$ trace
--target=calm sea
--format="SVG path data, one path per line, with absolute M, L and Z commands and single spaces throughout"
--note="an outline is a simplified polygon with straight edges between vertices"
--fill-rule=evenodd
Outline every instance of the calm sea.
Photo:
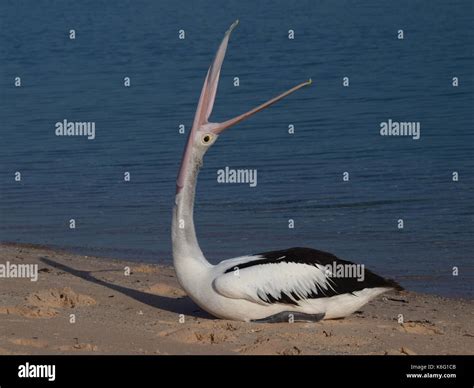
M 186 136 L 178 133 L 180 123 L 189 130 L 205 74 L 225 30 L 237 17 L 241 22 L 231 38 L 212 120 L 226 120 L 311 77 L 314 84 L 225 133 L 207 155 L 198 185 L 196 223 L 202 248 L 212 262 L 240 255 L 303 245 L 328 251 L 396 279 L 410 290 L 473 298 L 474 252 L 473 19 L 473 1 L 398 1 L 383 5 L 378 1 L 234 1 L 218 4 L 214 1 L 93 1 L 1 1 L 0 15 L 0 240 L 45 244 L 98 255 L 153 262 L 171 262 L 170 221 L 177 172 Z M 217 170 L 224 167 L 258 169 L 258 186 L 217 183 Z M 55 123 L 63 120 L 96 122 L 96 139 L 55 136 Z M 381 121 L 421 122 L 421 139 L 379 136 Z M 349 87 L 342 87 L 342 77 L 349 77 Z M 459 77 L 459 87 L 452 87 L 452 77 Z M 185 30 L 185 40 L 178 39 L 178 30 Z M 124 77 L 131 78 L 131 87 L 124 87 Z M 295 125 L 295 134 L 288 135 L 288 125 Z M 76 229 L 69 229 L 69 219 L 76 220 Z M 14 87 L 15 77 L 21 77 L 21 87 Z M 75 29 L 76 39 L 69 39 L 69 30 Z M 126 170 L 131 174 L 130 182 L 123 181 Z M 343 182 L 343 172 L 349 172 L 350 181 Z M 460 176 L 456 183 L 451 179 L 455 170 Z M 288 229 L 288 219 L 294 219 L 294 229 Z M 404 31 L 404 40 L 397 39 L 398 30 Z M 294 30 L 294 40 L 288 39 L 288 30 Z M 15 172 L 21 172 L 21 182 L 15 181 Z M 404 228 L 398 230 L 398 220 L 403 218 Z M 453 267 L 458 267 L 459 276 L 452 276 Z M 234 76 L 239 78 L 240 86 L 234 87 Z

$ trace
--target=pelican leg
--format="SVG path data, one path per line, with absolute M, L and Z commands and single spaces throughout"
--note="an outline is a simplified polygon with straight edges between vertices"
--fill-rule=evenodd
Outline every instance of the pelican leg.
M 260 323 L 278 323 L 287 322 L 285 323 L 294 322 L 317 322 L 323 319 L 325 315 L 324 313 L 316 314 L 309 314 L 297 312 L 288 311 L 284 311 L 270 316 L 265 318 L 255 320 L 251 320 L 251 322 Z

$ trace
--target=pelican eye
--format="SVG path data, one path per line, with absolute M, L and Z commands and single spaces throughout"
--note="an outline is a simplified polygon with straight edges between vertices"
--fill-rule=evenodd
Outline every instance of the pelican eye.
M 202 138 L 202 143 L 204 144 L 208 144 L 212 141 L 213 137 L 213 136 L 209 134 L 205 134 Z

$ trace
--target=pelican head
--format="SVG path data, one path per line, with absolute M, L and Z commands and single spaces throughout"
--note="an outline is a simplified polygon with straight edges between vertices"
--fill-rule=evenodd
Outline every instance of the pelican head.
M 238 24 L 239 20 L 236 20 L 227 31 L 219 47 L 215 57 L 207 73 L 201 93 L 192 128 L 189 135 L 177 181 L 177 193 L 179 193 L 185 184 L 186 178 L 190 172 L 195 171 L 202 163 L 203 156 L 207 151 L 216 141 L 218 137 L 223 131 L 273 104 L 299 89 L 312 83 L 311 79 L 296 86 L 249 111 L 226 121 L 218 123 L 209 122 L 209 118 L 212 112 L 215 100 L 221 69 L 225 55 L 229 39 L 232 32 Z

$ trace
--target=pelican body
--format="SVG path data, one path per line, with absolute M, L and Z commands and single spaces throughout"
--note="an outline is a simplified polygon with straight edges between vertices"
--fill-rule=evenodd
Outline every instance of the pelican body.
M 204 310 L 216 317 L 232 320 L 265 322 L 298 321 L 312 321 L 344 317 L 352 313 L 378 295 L 392 289 L 400 289 L 399 285 L 364 269 L 363 279 L 351 277 L 335 277 L 328 268 L 335 265 L 346 266 L 355 264 L 338 258 L 332 254 L 308 248 L 293 248 L 233 258 L 213 265 L 207 261 L 198 244 L 193 219 L 194 200 L 198 174 L 205 154 L 224 130 L 255 114 L 303 87 L 311 84 L 311 80 L 302 83 L 247 112 L 229 120 L 219 123 L 209 122 L 215 99 L 221 69 L 231 32 L 238 25 L 236 20 L 225 34 L 207 74 L 199 101 L 192 128 L 189 134 L 178 176 L 172 225 L 172 241 L 174 265 L 179 283 L 193 301 Z

